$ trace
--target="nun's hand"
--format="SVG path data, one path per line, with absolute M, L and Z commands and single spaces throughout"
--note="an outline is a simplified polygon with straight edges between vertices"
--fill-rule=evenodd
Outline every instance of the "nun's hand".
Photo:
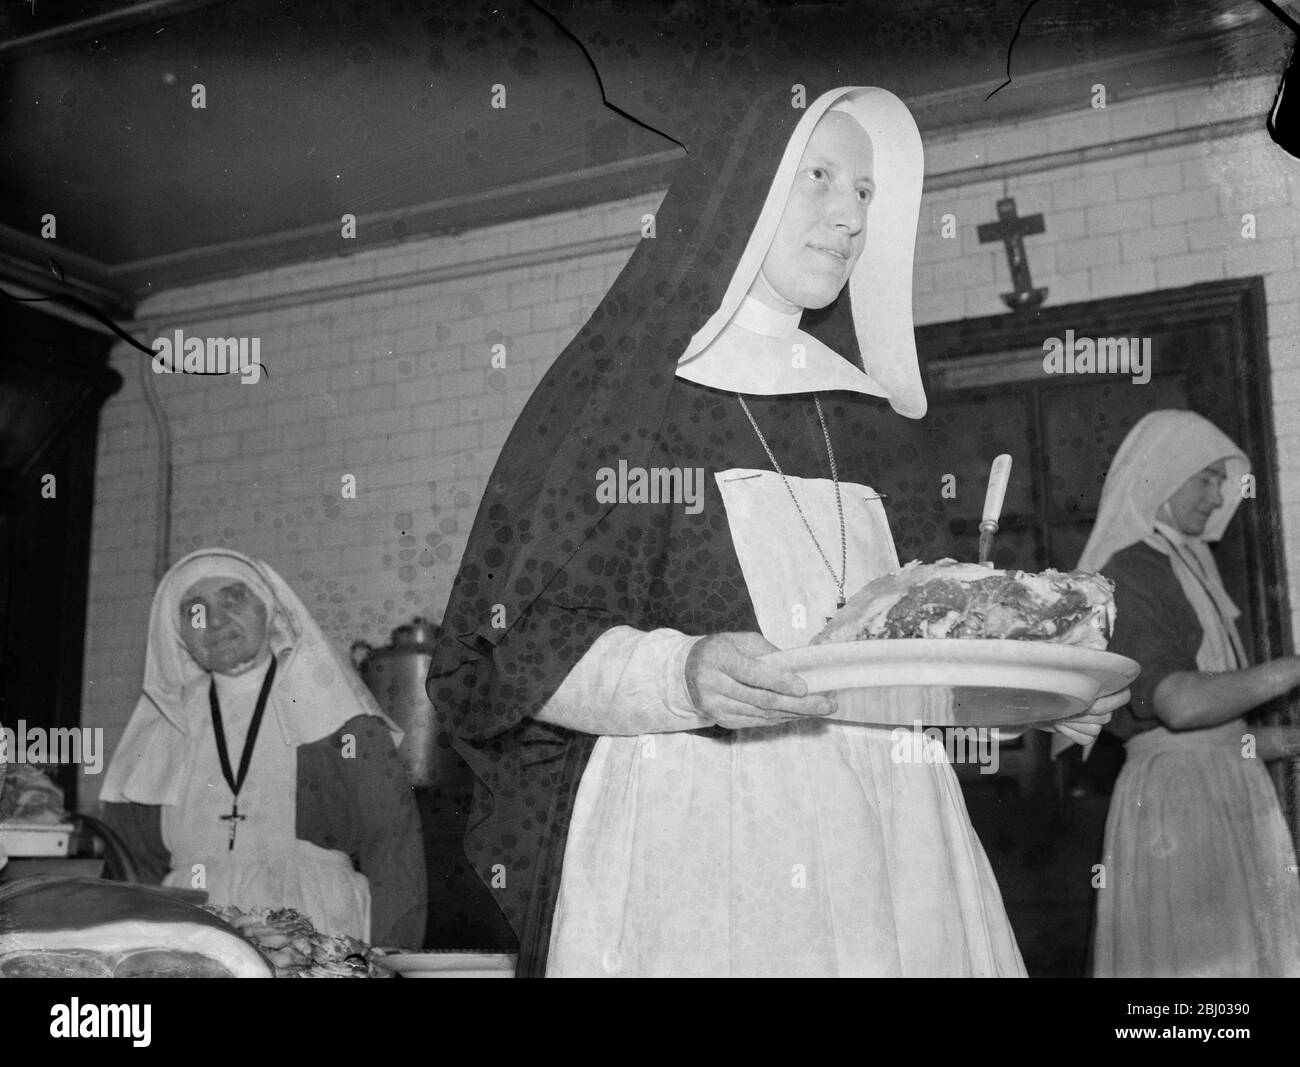
M 1081 745 L 1086 745 L 1095 741 L 1102 728 L 1112 717 L 1114 711 L 1130 702 L 1130 691 L 1126 688 L 1120 692 L 1098 699 L 1082 713 L 1074 717 L 1043 724 L 1036 724 L 1039 729 L 1056 732 Z
M 687 685 L 696 710 L 725 728 L 738 729 L 768 726 L 800 717 L 823 716 L 834 710 L 834 702 L 824 695 L 808 695 L 806 683 L 795 673 L 761 662 L 759 657 L 779 650 L 757 632 L 715 634 L 696 642 L 689 653 L 685 668 Z

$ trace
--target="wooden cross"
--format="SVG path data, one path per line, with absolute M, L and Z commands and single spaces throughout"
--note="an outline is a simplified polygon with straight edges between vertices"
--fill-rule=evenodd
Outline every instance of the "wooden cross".
M 1036 307 L 1042 303 L 1048 292 L 1048 288 L 1033 288 L 1022 237 L 1045 232 L 1045 225 L 1042 213 L 1018 218 L 1014 198 L 1005 198 L 997 201 L 996 207 L 999 222 L 979 225 L 977 231 L 980 244 L 1001 240 L 1005 244 L 1014 292 L 1001 294 L 1003 300 L 1011 310 L 1021 310 Z
M 236 835 L 238 821 L 243 821 L 248 817 L 239 813 L 238 809 L 237 798 L 232 801 L 232 810 L 230 814 L 219 816 L 220 821 L 229 821 L 230 825 L 230 835 L 228 849 L 233 851 Z

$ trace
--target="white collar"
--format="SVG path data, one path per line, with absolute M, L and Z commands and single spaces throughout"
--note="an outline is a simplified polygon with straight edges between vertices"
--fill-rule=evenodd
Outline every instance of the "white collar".
M 748 331 L 763 336 L 779 338 L 792 337 L 798 332 L 803 312 L 801 308 L 790 311 L 778 310 L 747 294 L 731 319 L 731 323 Z
M 787 312 L 773 309 L 746 294 L 734 316 L 703 351 L 676 369 L 677 377 L 714 388 L 753 395 L 785 395 L 827 391 L 846 391 L 886 398 L 891 395 L 879 383 L 799 327 L 803 311 Z

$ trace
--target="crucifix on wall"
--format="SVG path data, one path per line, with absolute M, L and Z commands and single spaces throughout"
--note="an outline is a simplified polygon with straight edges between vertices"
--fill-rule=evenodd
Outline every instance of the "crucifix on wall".
M 1014 292 L 1002 294 L 1002 299 L 1012 311 L 1033 308 L 1041 304 L 1047 295 L 1048 288 L 1034 288 L 1031 277 L 1022 237 L 1046 232 L 1043 214 L 1018 217 L 1014 198 L 1007 197 L 997 201 L 998 222 L 979 225 L 977 231 L 980 244 L 1001 240 L 1005 245 Z

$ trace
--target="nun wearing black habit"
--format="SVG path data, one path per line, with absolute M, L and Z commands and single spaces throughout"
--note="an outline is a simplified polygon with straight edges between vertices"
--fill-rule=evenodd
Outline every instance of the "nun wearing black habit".
M 928 428 L 911 317 L 911 276 L 923 170 L 920 134 L 905 104 L 882 88 L 837 88 L 794 107 L 788 89 L 760 104 L 738 92 L 714 101 L 724 120 L 695 142 L 647 237 L 577 337 L 559 356 L 520 415 L 489 481 L 443 621 L 448 636 L 427 679 L 431 701 L 449 718 L 477 784 L 465 851 L 520 938 L 519 976 L 1022 976 L 1025 970 L 996 885 L 950 764 L 892 762 L 889 728 L 829 720 L 832 702 L 756 657 L 808 644 L 847 595 L 908 559 L 948 555 L 939 494 L 945 455 L 962 444 Z M 629 470 L 702 471 L 700 501 L 610 502 L 602 489 L 622 461 Z M 1102 703 L 1063 729 L 1087 741 L 1108 716 Z M 858 689 L 838 694 L 839 702 L 887 699 Z M 925 721 L 924 696 L 915 696 L 915 720 Z

